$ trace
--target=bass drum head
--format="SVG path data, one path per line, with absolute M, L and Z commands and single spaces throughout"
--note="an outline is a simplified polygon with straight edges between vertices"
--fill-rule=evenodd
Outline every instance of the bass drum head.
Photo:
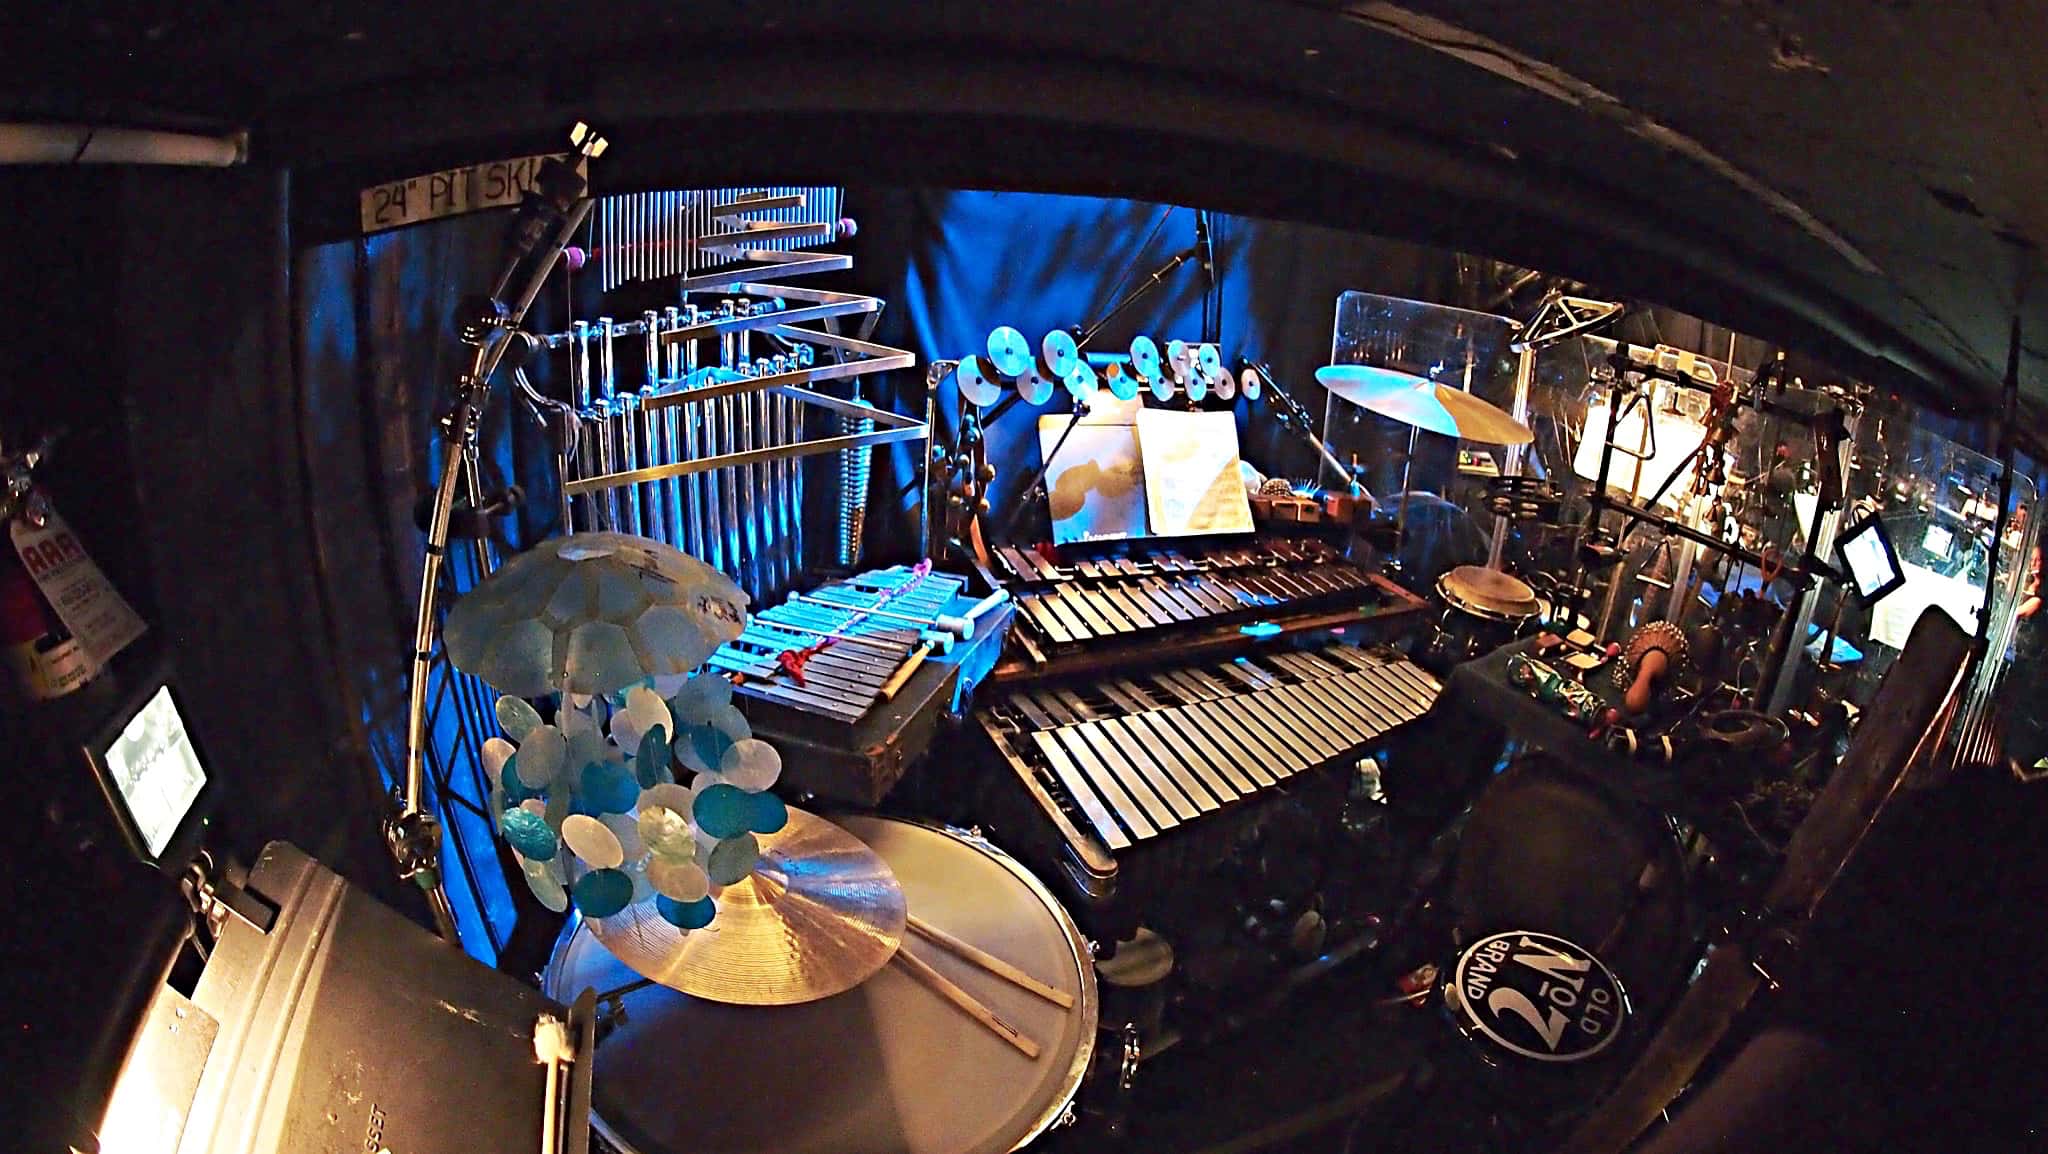
M 1683 978 L 1686 949 L 1686 876 L 1677 841 L 1656 813 L 1628 803 L 1542 754 L 1521 759 L 1486 786 L 1461 832 L 1455 864 L 1451 906 L 1463 943 L 1506 929 L 1529 929 L 1565 938 L 1589 950 L 1617 974 L 1640 1014 L 1653 1014 Z
M 901 948 L 912 951 L 1041 1046 L 1033 1061 L 892 964 L 846 994 L 793 1006 L 732 1006 L 695 999 L 658 985 L 625 994 L 626 1019 L 599 1043 L 594 1074 L 592 1126 L 627 1154 L 1003 1154 L 1029 1142 L 1058 1119 L 1077 1092 L 1092 1055 L 1098 1014 L 1093 968 L 1078 928 L 1040 883 L 999 850 L 950 832 L 887 818 L 845 817 L 833 819 L 876 851 L 896 873 L 912 916 L 964 939 L 1075 997 L 1074 1007 L 1063 1010 L 964 961 L 911 931 Z M 565 1003 L 585 988 L 609 991 L 639 978 L 597 941 L 580 918 L 572 920 L 549 965 L 544 989 Z

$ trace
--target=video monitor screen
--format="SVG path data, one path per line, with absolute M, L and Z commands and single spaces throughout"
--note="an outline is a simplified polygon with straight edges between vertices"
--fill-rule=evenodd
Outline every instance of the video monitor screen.
M 1929 554 L 1941 560 L 1949 560 L 1954 540 L 1954 533 L 1946 527 L 1936 524 L 1928 527 L 1923 537 L 1922 548 Z
M 207 783 L 206 773 L 167 686 L 160 686 L 103 752 L 106 773 L 133 826 L 139 845 L 150 859 L 159 858 L 184 823 Z
M 1838 542 L 1837 549 L 1857 595 L 1866 603 L 1874 602 L 1904 584 L 1905 576 L 1895 548 L 1881 519 L 1872 515 L 1850 529 Z

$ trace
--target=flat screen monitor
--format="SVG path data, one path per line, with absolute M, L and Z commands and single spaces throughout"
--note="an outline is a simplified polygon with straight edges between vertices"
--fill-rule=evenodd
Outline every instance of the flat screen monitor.
M 1895 547 L 1880 516 L 1872 514 L 1848 529 L 1837 542 L 1837 551 L 1852 586 L 1860 599 L 1866 604 L 1874 603 L 1904 584 L 1906 577 Z
M 168 683 L 157 682 L 127 700 L 128 708 L 116 712 L 84 750 L 131 849 L 139 858 L 167 870 L 181 869 L 195 846 L 203 822 L 202 801 L 209 789 L 209 774 Z
M 1931 524 L 1927 528 L 1922 541 L 1922 549 L 1937 559 L 1945 561 L 1950 559 L 1954 538 L 1953 530 L 1938 524 Z

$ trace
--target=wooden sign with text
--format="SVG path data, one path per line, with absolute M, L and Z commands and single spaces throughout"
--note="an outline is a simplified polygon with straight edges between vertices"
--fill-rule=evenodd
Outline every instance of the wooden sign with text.
M 363 189 L 358 198 L 362 233 L 368 234 L 447 217 L 518 204 L 549 156 L 544 154 L 490 162 L 392 181 Z

